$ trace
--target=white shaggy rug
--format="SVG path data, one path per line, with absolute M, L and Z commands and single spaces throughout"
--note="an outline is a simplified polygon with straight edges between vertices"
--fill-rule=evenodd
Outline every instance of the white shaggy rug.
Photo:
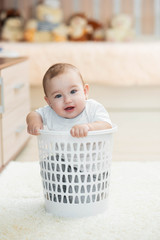
M 43 195 L 39 170 L 39 162 L 26 162 L 28 163 L 11 162 L 0 175 L 0 239 L 3 240 L 160 240 L 160 162 L 152 162 L 113 162 L 111 170 L 111 179 L 109 199 L 109 206 L 108 211 L 100 215 L 92 217 L 77 219 L 67 219 L 57 218 L 45 213 Z

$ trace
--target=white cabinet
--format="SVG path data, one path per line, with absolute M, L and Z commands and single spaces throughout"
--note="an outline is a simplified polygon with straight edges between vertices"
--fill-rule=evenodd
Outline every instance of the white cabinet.
M 13 159 L 20 150 L 25 144 L 28 138 L 28 135 L 26 129 L 26 124 L 25 119 L 27 114 L 30 110 L 29 91 L 29 74 L 28 61 L 24 59 L 1 70 L 1 79 L 3 87 L 3 91 L 1 88 L 1 106 L 3 104 L 3 111 L 1 115 L 0 122 L 0 132 L 1 144 L 0 148 L 1 160 L 0 167 L 5 166 L 9 161 Z
M 2 167 L 2 144 L 0 144 L 0 170 Z M 2 143 L 1 132 L 2 134 L 1 123 L 1 117 L 0 120 L 0 143 Z

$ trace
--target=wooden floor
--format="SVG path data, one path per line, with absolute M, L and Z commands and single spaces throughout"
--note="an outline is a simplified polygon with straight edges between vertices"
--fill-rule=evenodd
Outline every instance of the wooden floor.
M 160 160 L 160 91 L 160 87 L 108 87 L 100 85 L 92 84 L 90 87 L 90 98 L 93 98 L 100 102 L 105 106 L 109 113 L 113 123 L 116 123 L 118 126 L 118 130 L 114 137 L 113 161 L 141 161 Z M 15 160 L 18 161 L 38 161 L 38 155 L 37 138 L 32 135 L 26 146 L 18 156 Z M 31 103 L 32 109 L 43 106 L 45 103 L 43 99 L 43 95 L 42 88 L 31 88 Z

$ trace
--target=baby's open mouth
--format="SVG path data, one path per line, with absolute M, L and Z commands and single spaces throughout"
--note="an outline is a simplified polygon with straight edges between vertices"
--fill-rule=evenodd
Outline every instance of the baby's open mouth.
M 76 107 L 72 106 L 68 106 L 70 107 L 66 107 L 65 110 L 66 111 L 71 111 Z

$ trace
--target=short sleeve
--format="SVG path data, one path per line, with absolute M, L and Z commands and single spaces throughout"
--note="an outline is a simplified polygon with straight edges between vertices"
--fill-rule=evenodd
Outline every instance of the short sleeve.
M 39 115 L 40 113 L 40 117 L 41 116 L 43 121 L 43 125 L 44 125 L 48 124 L 46 123 L 45 110 L 44 111 L 45 107 L 41 107 L 43 108 L 39 108 L 35 110 Z
M 91 99 L 89 103 L 88 109 L 89 113 L 90 118 L 91 116 L 90 122 L 101 121 L 105 121 L 112 125 L 112 123 L 108 113 L 104 106 L 96 101 Z
M 112 124 L 108 113 L 102 104 L 98 104 L 95 112 L 95 117 L 94 115 L 95 120 L 93 121 L 105 121 L 111 124 Z

